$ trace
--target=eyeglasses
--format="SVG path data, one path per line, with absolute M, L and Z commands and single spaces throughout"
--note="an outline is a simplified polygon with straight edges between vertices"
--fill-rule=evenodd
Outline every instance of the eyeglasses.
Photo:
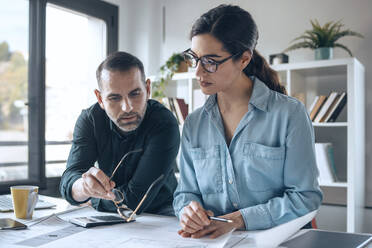
M 213 73 L 217 71 L 218 67 L 218 66 L 237 55 L 241 53 L 234 54 L 222 60 L 218 61 L 217 61 L 213 59 L 209 56 L 203 56 L 199 58 L 193 53 L 191 49 L 188 49 L 182 53 L 185 61 L 189 67 L 196 68 L 199 61 L 200 61 L 202 66 L 204 70 L 210 73 Z
M 144 201 L 147 197 L 148 194 L 155 184 L 159 182 L 162 178 L 163 179 L 164 175 L 162 174 L 151 184 L 134 211 L 127 206 L 124 202 L 124 195 L 119 189 L 115 188 L 111 191 L 115 194 L 115 198 L 116 199 L 112 200 L 116 207 L 119 215 L 128 222 L 132 221 L 135 217 L 138 210 Z M 111 180 L 115 174 L 117 170 L 123 162 L 126 157 L 131 154 L 134 153 L 142 151 L 142 149 L 138 149 L 129 152 L 124 155 L 119 162 L 115 168 L 112 174 L 109 179 Z

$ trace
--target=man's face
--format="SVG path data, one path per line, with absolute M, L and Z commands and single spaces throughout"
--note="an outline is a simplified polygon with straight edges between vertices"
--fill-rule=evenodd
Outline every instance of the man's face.
M 126 71 L 113 71 L 103 70 L 101 74 L 101 91 L 95 90 L 96 97 L 101 107 L 120 130 L 126 132 L 132 131 L 138 128 L 144 117 L 146 111 L 147 101 L 150 94 L 150 81 L 146 80 L 146 86 L 141 79 L 141 73 L 139 69 L 134 67 Z

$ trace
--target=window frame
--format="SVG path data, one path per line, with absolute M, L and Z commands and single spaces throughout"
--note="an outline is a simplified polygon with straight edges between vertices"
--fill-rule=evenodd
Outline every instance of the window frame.
M 46 172 L 45 147 L 46 143 L 45 138 L 46 103 L 45 82 L 45 59 L 46 37 L 46 7 L 48 3 L 103 20 L 106 24 L 107 30 L 106 41 L 107 47 L 107 55 L 118 50 L 118 6 L 99 0 L 29 0 L 29 50 L 28 73 L 28 123 L 29 127 L 28 134 L 28 180 L 21 180 L 0 182 L 0 194 L 9 193 L 10 191 L 9 187 L 13 185 L 19 185 L 30 184 L 39 186 L 40 193 L 56 196 L 59 195 L 59 187 L 60 177 L 56 177 L 46 178 Z

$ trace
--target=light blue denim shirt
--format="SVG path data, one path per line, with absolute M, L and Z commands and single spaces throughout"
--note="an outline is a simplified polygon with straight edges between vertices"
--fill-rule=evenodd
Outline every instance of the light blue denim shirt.
M 182 214 L 182 209 L 192 201 L 198 201 L 206 210 L 212 210 L 216 216 L 223 215 L 239 210 L 244 218 L 246 230 L 266 229 L 292 220 L 318 208 L 322 200 L 322 194 L 318 182 L 318 172 L 314 152 L 314 133 L 311 121 L 303 104 L 294 98 L 272 91 L 261 80 L 255 79 L 252 93 L 247 112 L 241 120 L 228 147 L 225 138 L 224 129 L 218 106 L 216 95 L 211 95 L 203 106 L 189 115 L 184 125 L 182 137 L 180 165 L 180 180 L 174 196 L 173 206 L 178 217 Z

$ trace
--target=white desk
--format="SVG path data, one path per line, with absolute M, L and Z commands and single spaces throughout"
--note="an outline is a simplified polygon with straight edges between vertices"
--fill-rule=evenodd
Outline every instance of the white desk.
M 86 229 L 74 226 L 67 220 L 73 217 L 113 214 L 98 212 L 88 206 L 84 208 L 72 211 L 49 218 L 25 230 L 11 231 L 0 231 L 0 247 L 24 247 L 51 247 L 55 248 L 62 247 L 77 247 L 81 248 L 108 247 L 160 247 L 164 248 L 173 247 L 198 247 L 202 248 L 223 247 L 260 247 L 265 248 L 272 247 L 276 247 L 285 240 L 297 232 L 299 228 L 310 221 L 316 215 L 315 211 L 300 218 L 268 230 L 244 232 L 246 231 L 237 231 L 228 234 L 216 240 L 212 240 L 207 238 L 199 239 L 186 239 L 179 236 L 176 231 L 180 229 L 178 220 L 174 217 L 169 217 L 145 214 L 138 216 L 136 222 L 109 226 L 102 226 Z M 34 212 L 33 221 L 38 218 L 74 208 L 61 199 L 42 196 L 43 199 L 56 203 L 57 209 L 39 210 Z M 15 218 L 13 213 L 0 214 L 0 218 L 10 217 Z M 32 224 L 29 220 L 21 220 L 22 222 Z
M 53 203 L 57 206 L 56 207 L 48 209 L 44 209 L 36 210 L 34 211 L 32 219 L 19 219 L 15 218 L 15 216 L 13 212 L 0 213 L 0 218 L 12 218 L 18 220 L 18 221 L 26 224 L 42 217 L 50 215 L 55 213 L 59 213 L 79 208 L 80 207 L 73 206 L 63 199 L 41 195 L 39 195 L 39 199 L 44 200 Z

